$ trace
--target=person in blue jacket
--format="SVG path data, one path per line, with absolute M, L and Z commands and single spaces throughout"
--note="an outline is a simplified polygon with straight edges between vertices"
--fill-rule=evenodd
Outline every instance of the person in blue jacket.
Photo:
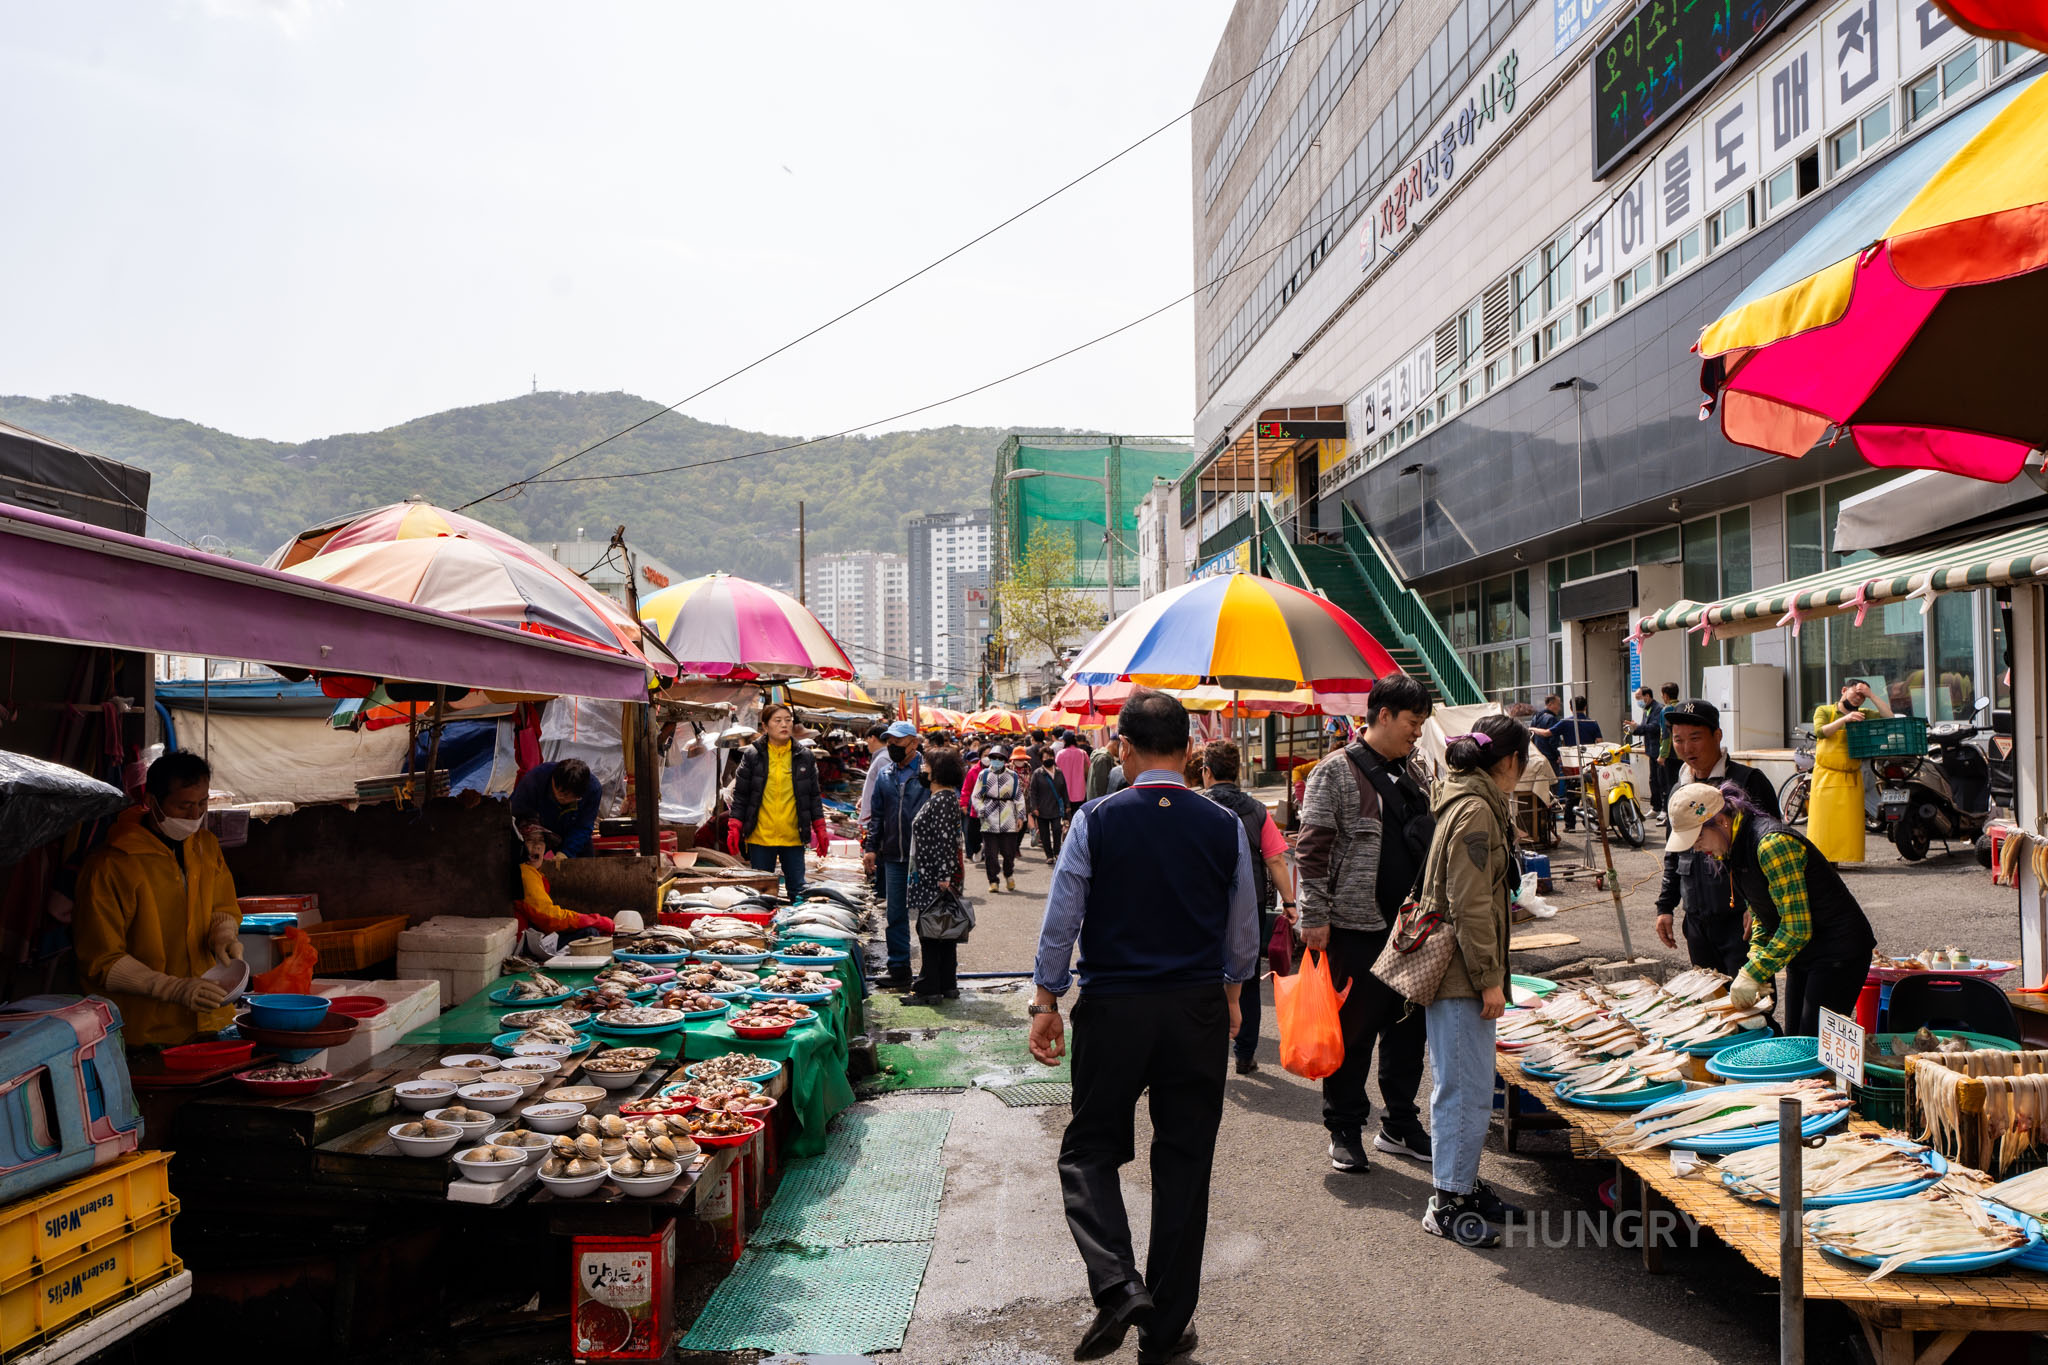
M 929 794 L 929 783 L 918 752 L 919 737 L 909 721 L 896 721 L 886 733 L 889 766 L 873 787 L 863 851 L 881 866 L 886 907 L 887 990 L 908 991 L 912 985 L 910 923 L 907 900 L 913 821 Z
M 569 857 L 591 856 L 592 841 L 602 796 L 602 785 L 583 761 L 573 758 L 537 765 L 519 779 L 512 794 L 511 807 L 515 825 L 538 823 L 551 850 Z

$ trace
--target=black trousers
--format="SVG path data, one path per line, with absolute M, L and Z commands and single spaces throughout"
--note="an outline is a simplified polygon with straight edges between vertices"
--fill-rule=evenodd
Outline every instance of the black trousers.
M 1738 909 L 1725 914 L 1705 917 L 1687 912 L 1681 913 L 1681 928 L 1692 966 L 1709 968 L 1733 976 L 1747 960 L 1748 944 L 1742 930 L 1743 916 Z
M 975 815 L 963 813 L 963 836 L 966 856 L 971 860 L 979 854 L 983 835 L 980 817 Z
M 1122 1286 L 1141 1280 L 1154 1299 L 1154 1312 L 1141 1332 L 1141 1348 L 1164 1349 L 1178 1340 L 1192 1319 L 1198 1297 L 1214 1151 L 1223 1108 L 1229 1028 L 1227 1003 L 1221 987 L 1206 986 L 1158 993 L 1083 997 L 1074 1008 L 1070 1041 L 1074 1098 L 1058 1161 L 1066 1217 L 1087 1271 L 1091 1297 L 1101 1306 Z M 1144 1275 L 1138 1273 L 1118 1169 L 1134 1159 L 1134 1108 L 1146 1090 L 1153 1137 L 1149 1157 L 1152 1191 L 1150 1239 Z
M 1426 1041 L 1423 1011 L 1412 1007 L 1370 972 L 1392 930 L 1364 931 L 1331 927 L 1329 955 L 1333 987 L 1342 994 L 1348 982 L 1353 987 L 1339 1009 L 1345 1052 L 1343 1065 L 1322 1082 L 1324 1126 L 1333 1133 L 1361 1131 L 1372 1111 L 1366 1088 L 1377 1042 L 1383 1123 L 1398 1132 L 1421 1127 L 1418 1099 Z
M 1824 1008 L 1852 1017 L 1868 973 L 1868 961 L 1853 960 L 1789 966 L 1786 970 L 1786 997 L 1783 1015 L 1789 1035 L 1818 1036 L 1819 1011 Z
M 957 990 L 957 970 L 959 942 L 955 940 L 934 940 L 919 934 L 921 952 L 920 969 L 909 993 L 921 995 L 940 995 Z
M 1037 837 L 1039 846 L 1050 862 L 1056 860 L 1063 842 L 1063 822 L 1059 816 L 1048 817 L 1041 815 L 1037 822 Z
M 1003 877 L 1014 878 L 1016 858 L 1021 845 L 1024 830 L 1006 832 L 984 831 L 981 836 L 982 850 L 988 879 L 992 887 L 997 882 L 999 871 Z

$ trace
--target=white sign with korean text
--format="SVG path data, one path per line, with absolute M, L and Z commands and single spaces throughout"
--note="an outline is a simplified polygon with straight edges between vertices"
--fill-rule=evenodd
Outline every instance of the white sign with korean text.
M 1725 198 L 1755 179 L 1760 172 L 1756 81 L 1744 81 L 1709 112 L 1703 126 L 1708 211 L 1718 208 Z
M 1757 78 L 1762 169 L 1767 175 L 1816 145 L 1821 132 L 1823 66 L 1820 31 L 1811 27 L 1778 53 Z
M 1917 75 L 1921 68 L 1971 40 L 1971 35 L 1956 25 L 1934 0 L 1898 0 L 1898 20 L 1902 50 L 1901 65 L 1902 78 L 1909 79 Z
M 1825 14 L 1820 26 L 1823 59 L 1822 104 L 1824 121 L 1830 130 L 1890 96 L 1898 78 L 1898 36 L 1895 0 L 1850 0 Z
M 1609 9 L 1615 7 L 1615 0 L 1550 0 L 1553 10 L 1553 21 L 1551 54 L 1553 58 L 1564 53 L 1580 38 L 1593 31 Z
M 1653 172 L 1655 183 L 1652 197 L 1658 217 L 1657 228 L 1660 239 L 1669 240 L 1703 217 L 1705 209 L 1704 144 L 1701 125 L 1694 123 L 1683 128 L 1657 157 Z
M 1434 343 L 1432 338 L 1423 342 L 1365 389 L 1356 404 L 1353 429 L 1361 440 L 1372 440 L 1405 419 L 1434 391 Z
M 1819 1013 L 1819 1060 L 1846 1082 L 1858 1086 L 1862 1086 L 1866 1031 L 1850 1017 L 1823 1008 Z

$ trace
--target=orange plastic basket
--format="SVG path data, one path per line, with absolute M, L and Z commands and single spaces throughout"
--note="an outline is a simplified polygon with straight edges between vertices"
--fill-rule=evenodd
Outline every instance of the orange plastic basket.
M 318 967 L 324 971 L 346 971 L 363 969 L 395 956 L 398 938 L 410 922 L 406 915 L 366 917 L 329 921 L 304 927 L 305 931 L 318 955 Z

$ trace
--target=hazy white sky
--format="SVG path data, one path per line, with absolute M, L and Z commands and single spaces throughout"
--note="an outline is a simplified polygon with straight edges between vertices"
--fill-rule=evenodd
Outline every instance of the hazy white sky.
M 665 402 L 684 396 L 959 243 L 1191 105 L 1230 9 L 1229 0 L 950 0 L 944 3 L 367 3 L 362 0 L 154 0 L 128 4 L 11 3 L 0 58 L 0 165 L 11 201 L 0 227 L 10 326 L 0 330 L 0 390 L 37 395 L 78 391 L 250 435 L 292 440 L 371 428 L 528 389 L 629 390 Z M 1189 135 L 1185 121 L 1129 159 L 853 320 L 684 408 L 694 417 L 779 433 L 818 434 L 878 418 L 986 381 L 1151 310 L 1191 288 Z M 1125 337 L 999 389 L 894 426 L 1025 422 L 1164 434 L 1188 431 L 1193 408 L 1190 309 L 1186 304 Z

